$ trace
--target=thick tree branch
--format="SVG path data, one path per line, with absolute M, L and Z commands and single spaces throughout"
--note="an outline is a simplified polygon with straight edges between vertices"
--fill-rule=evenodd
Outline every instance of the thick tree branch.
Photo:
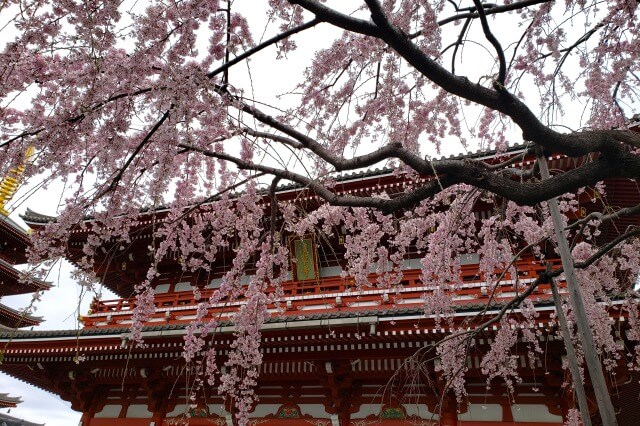
M 187 144 L 178 144 L 179 147 L 202 153 L 203 155 L 228 161 L 243 169 L 261 172 L 289 180 L 309 188 L 326 201 L 335 206 L 370 207 L 389 213 L 408 208 L 426 199 L 455 184 L 464 183 L 489 191 L 519 204 L 531 205 L 574 190 L 587 185 L 592 185 L 621 170 L 619 163 L 600 159 L 562 174 L 556 175 L 545 181 L 523 182 L 513 180 L 500 174 L 492 173 L 482 162 L 471 162 L 463 160 L 446 160 L 431 162 L 425 160 L 416 170 L 425 176 L 436 172 L 441 177 L 432 180 L 412 191 L 404 193 L 392 199 L 385 199 L 362 196 L 339 196 L 316 180 L 291 171 L 245 161 L 225 153 L 220 153 Z M 628 172 L 633 170 L 640 176 L 640 159 L 636 159 L 636 164 L 622 170 Z
M 314 14 L 317 18 L 330 23 L 346 30 L 375 37 L 379 37 L 379 31 L 376 25 L 372 24 L 371 22 L 359 19 L 340 13 L 315 0 L 288 0 L 292 4 L 300 5 L 300 6 Z
M 522 130 L 524 139 L 532 141 L 546 148 L 561 152 L 573 157 L 577 157 L 593 152 L 602 152 L 621 149 L 620 142 L 640 148 L 640 134 L 633 135 L 623 131 L 587 131 L 568 135 L 557 132 L 544 125 L 524 103 L 505 89 L 499 92 L 471 82 L 465 77 L 455 76 L 433 59 L 428 57 L 419 47 L 412 42 L 410 37 L 391 23 L 377 0 L 365 0 L 372 13 L 373 24 L 379 31 L 373 30 L 367 22 L 348 17 L 310 0 L 291 1 L 312 12 L 321 10 L 321 19 L 346 30 L 379 38 L 383 40 L 411 65 L 428 79 L 445 90 L 454 95 L 497 111 L 511 118 Z

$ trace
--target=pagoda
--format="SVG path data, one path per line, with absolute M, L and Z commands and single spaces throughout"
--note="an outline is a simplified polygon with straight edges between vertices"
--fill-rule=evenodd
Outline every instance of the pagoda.
M 49 284 L 41 281 L 25 277 L 23 273 L 17 270 L 13 265 L 26 263 L 26 250 L 29 246 L 28 236 L 24 230 L 8 217 L 0 214 L 0 298 L 10 296 L 40 292 L 50 288 Z M 42 322 L 42 318 L 33 316 L 25 311 L 18 311 L 0 302 L 0 329 L 7 330 L 36 326 Z
M 27 263 L 26 253 L 30 244 L 28 235 L 25 230 L 9 218 L 9 212 L 6 208 L 7 204 L 13 197 L 20 186 L 22 175 L 25 169 L 25 165 L 20 165 L 8 171 L 8 172 L 0 181 L 0 299 L 7 296 L 41 292 L 50 288 L 49 284 L 26 276 L 13 266 Z M 42 322 L 42 318 L 32 316 L 26 311 L 17 311 L 5 305 L 0 302 L 0 329 L 9 330 L 38 325 Z M 29 161 L 35 150 L 30 146 L 25 154 L 25 163 Z
M 383 288 L 355 289 L 353 279 L 340 274 L 344 265 L 344 234 L 317 238 L 313 235 L 290 238 L 291 256 L 297 260 L 278 304 L 268 305 L 271 315 L 262 327 L 261 363 L 256 391 L 259 399 L 251 413 L 252 424 L 301 426 L 396 425 L 562 425 L 575 402 L 571 389 L 564 386 L 568 374 L 563 367 L 564 343 L 556 337 L 558 327 L 550 284 L 541 283 L 533 293 L 538 317 L 535 327 L 545 354 L 532 360 L 524 348 L 518 353 L 517 366 L 521 380 L 510 389 L 497 381 L 489 390 L 479 362 L 493 343 L 498 326 L 489 327 L 467 355 L 467 399 L 460 405 L 432 361 L 426 369 L 414 355 L 451 334 L 452 329 L 423 314 L 424 296 L 434 288 L 422 280 L 418 253 L 404 259 L 402 285 L 392 292 Z M 193 398 L 192 366 L 186 365 L 182 353 L 187 324 L 196 316 L 198 304 L 220 286 L 222 275 L 232 259 L 232 249 L 205 274 L 184 272 L 178 259 L 164 259 L 157 267 L 159 273 L 153 282 L 155 311 L 142 330 L 145 346 L 130 345 L 128 331 L 133 321 L 134 286 L 143 280 L 152 260 L 146 255 L 152 236 L 148 226 L 164 212 L 142 213 L 127 245 L 116 242 L 95 259 L 94 269 L 104 285 L 120 297 L 115 300 L 95 300 L 82 320 L 82 330 L 24 331 L 0 335 L 0 344 L 6 347 L 0 370 L 70 401 L 74 410 L 83 412 L 81 426 L 234 425 L 233 409 L 213 387 L 204 385 Z M 518 292 L 517 284 L 530 283 L 550 266 L 561 264 L 559 259 L 549 258 L 543 263 L 530 254 L 517 261 L 517 277 L 508 272 L 493 295 L 488 293 L 483 275 L 479 273 L 479 254 L 469 253 L 461 257 L 463 284 L 455 299 L 456 325 L 474 316 L 491 317 Z M 608 379 L 620 425 L 633 425 L 640 414 L 635 400 L 640 390 L 637 377 L 622 363 Z M 335 191 L 342 193 L 398 192 L 407 178 L 385 169 L 346 175 L 337 180 Z M 220 369 L 233 344 L 233 315 L 244 302 L 238 299 L 214 305 L 206 315 L 219 319 L 214 344 L 219 357 Z M 621 207 L 640 204 L 635 182 L 621 179 L 607 181 L 609 203 Z M 304 203 L 309 210 L 321 204 L 316 195 L 304 188 L 284 186 L 277 191 L 278 201 Z M 89 218 L 69 239 L 68 259 L 77 262 L 95 221 Z M 621 304 L 614 301 L 609 315 L 617 325 L 616 337 L 632 348 L 624 332 L 628 325 Z M 23 219 L 36 230 L 55 219 L 28 210 Z M 550 168 L 561 169 L 568 167 L 570 159 L 557 154 L 548 159 Z M 515 146 L 509 152 L 524 158 L 513 167 L 535 160 L 523 147 Z M 493 206 L 478 204 L 475 211 L 477 218 L 488 216 Z M 638 217 L 623 218 L 619 225 L 638 224 Z M 616 230 L 610 228 L 598 238 L 612 239 Z M 470 154 L 475 158 L 492 158 L 486 153 Z M 587 202 L 579 214 L 588 214 L 591 208 Z M 373 272 L 368 278 L 375 283 L 377 276 Z M 589 410 L 596 412 L 595 401 Z
M 24 229 L 8 217 L 8 213 L 4 208 L 4 202 L 12 195 L 12 191 L 3 191 L 5 197 L 0 204 L 0 298 L 17 295 L 41 292 L 50 288 L 50 284 L 42 281 L 27 277 L 13 266 L 26 263 L 26 251 L 30 244 L 28 236 Z M 0 302 L 0 330 L 8 334 L 13 333 L 22 328 L 37 326 L 42 322 L 42 318 L 33 316 L 27 310 L 19 311 Z M 0 393 L 0 408 L 14 408 L 23 401 L 18 397 L 13 397 L 6 393 Z M 13 425 L 38 425 L 0 413 L 0 424 Z M 0 190 L 5 190 L 6 177 L 0 184 Z

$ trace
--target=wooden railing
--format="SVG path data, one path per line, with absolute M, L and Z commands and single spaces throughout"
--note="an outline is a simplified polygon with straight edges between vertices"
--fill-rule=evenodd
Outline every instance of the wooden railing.
M 286 311 L 308 310 L 347 309 L 354 306 L 394 304 L 404 299 L 416 304 L 422 295 L 429 292 L 429 285 L 421 282 L 421 270 L 415 269 L 403 271 L 402 285 L 399 290 L 376 288 L 374 284 L 379 276 L 375 274 L 369 274 L 369 280 L 372 284 L 371 288 L 356 289 L 353 278 L 329 277 L 311 281 L 291 281 L 281 284 L 284 295 L 278 307 Z M 173 321 L 195 310 L 198 303 L 207 300 L 216 289 L 200 289 L 201 299 L 195 299 L 193 292 L 189 291 L 156 294 L 154 301 L 157 312 L 153 316 L 156 322 L 160 320 Z M 94 301 L 88 316 L 84 317 L 83 321 L 86 327 L 99 326 L 109 326 L 129 320 L 135 304 L 135 298 L 100 301 Z M 455 292 L 459 300 L 478 299 L 478 303 L 489 295 L 484 287 L 485 279 L 478 272 L 478 265 L 462 265 L 463 286 Z M 547 267 L 531 260 L 517 262 L 517 269 L 520 280 L 534 279 Z M 242 302 L 241 297 L 232 301 L 224 302 L 213 308 L 211 314 L 233 313 Z M 524 290 L 522 284 L 517 288 L 510 282 L 513 278 L 508 272 L 504 277 L 496 296 Z M 559 258 L 549 262 L 556 268 L 560 263 Z

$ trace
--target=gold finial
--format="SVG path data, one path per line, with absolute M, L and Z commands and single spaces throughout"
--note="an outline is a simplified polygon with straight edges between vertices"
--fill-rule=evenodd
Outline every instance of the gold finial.
M 17 167 L 17 168 L 9 170 L 8 174 L 0 181 L 0 214 L 8 217 L 9 212 L 4 208 L 13 197 L 19 188 L 22 175 L 26 167 L 22 164 Z M 35 148 L 30 145 L 25 154 L 25 161 L 30 163 L 35 153 Z

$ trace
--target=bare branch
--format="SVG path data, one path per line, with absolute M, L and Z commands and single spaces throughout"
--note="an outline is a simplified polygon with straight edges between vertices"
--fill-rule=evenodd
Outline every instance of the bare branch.
M 118 171 L 118 172 L 110 182 L 108 186 L 98 193 L 95 198 L 99 199 L 107 193 L 114 190 L 117 186 L 128 168 L 132 162 L 137 156 L 146 144 L 150 141 L 153 136 L 159 129 L 169 116 L 171 108 L 163 113 L 163 115 L 142 140 L 134 150 L 123 166 Z
M 500 6 L 494 6 L 490 8 L 482 8 L 486 16 L 489 15 L 507 12 L 510 11 L 517 10 L 544 3 L 548 3 L 552 0 L 522 0 L 524 1 L 515 2 Z M 470 12 L 455 15 L 445 19 L 438 21 L 438 25 L 442 26 L 458 20 L 471 18 L 472 19 L 479 18 L 480 16 L 476 8 L 473 8 Z
M 229 60 L 224 64 L 216 69 L 208 73 L 206 77 L 211 78 L 224 72 L 234 65 L 246 59 L 267 47 L 268 47 L 281 41 L 292 35 L 313 27 L 322 21 L 319 19 L 313 19 L 313 20 L 290 29 L 279 34 L 267 40 L 239 55 L 233 59 Z
M 305 148 L 303 144 L 290 138 L 288 138 L 270 133 L 257 131 L 247 127 L 242 130 L 247 134 L 259 138 L 269 139 L 292 147 L 296 149 L 300 149 Z
M 570 225 L 565 228 L 567 229 L 572 229 L 593 220 L 597 220 L 601 222 L 606 222 L 614 220 L 625 216 L 629 216 L 640 213 L 640 204 L 630 207 L 622 208 L 611 213 L 606 215 L 601 212 L 593 212 L 589 214 L 583 218 L 578 220 L 574 222 Z
M 480 0 L 474 0 L 479 16 L 484 34 L 487 39 L 492 45 L 496 51 L 499 61 L 499 69 L 498 76 L 494 85 L 494 88 L 499 91 L 504 89 L 506 74 L 506 61 L 504 51 L 494 34 L 492 33 L 487 20 L 485 10 Z
M 588 267 L 608 253 L 619 244 L 627 240 L 628 239 L 640 234 L 640 227 L 634 227 L 624 233 L 620 235 L 613 240 L 603 246 L 595 253 L 583 262 L 576 262 L 574 265 L 576 269 L 584 269 Z

